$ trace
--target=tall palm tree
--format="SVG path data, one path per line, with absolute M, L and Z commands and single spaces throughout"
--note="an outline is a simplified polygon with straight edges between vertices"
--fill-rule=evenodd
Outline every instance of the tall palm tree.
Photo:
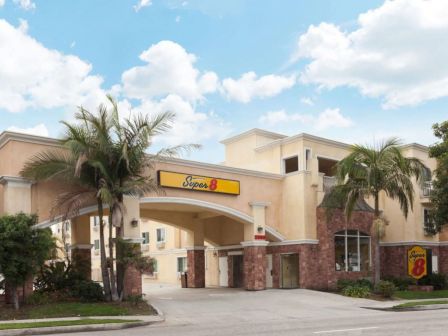
M 336 175 L 338 183 L 328 197 L 342 201 L 346 215 L 349 219 L 358 200 L 372 197 L 374 202 L 374 213 L 375 217 L 373 230 L 376 237 L 375 252 L 375 266 L 374 283 L 377 284 L 380 280 L 380 251 L 381 225 L 379 200 L 382 193 L 386 196 L 399 202 L 403 214 L 407 218 L 409 211 L 413 209 L 414 193 L 413 176 L 419 182 L 423 169 L 423 165 L 417 158 L 407 158 L 403 156 L 400 146 L 401 142 L 394 137 L 374 146 L 353 145 L 351 149 L 351 153 L 336 165 Z
M 108 140 L 110 126 L 107 122 L 107 110 L 102 104 L 99 109 L 96 123 L 89 122 L 85 117 L 86 111 L 81 107 L 75 117 L 81 125 L 72 125 L 66 122 L 62 122 L 66 128 L 65 134 L 60 141 L 61 149 L 50 150 L 36 155 L 26 163 L 21 173 L 24 177 L 39 181 L 56 180 L 71 185 L 70 191 L 61 193 L 56 200 L 52 212 L 62 214 L 64 220 L 76 216 L 80 209 L 96 201 L 100 223 L 100 255 L 103 286 L 106 299 L 111 300 L 110 279 L 107 269 L 107 263 L 104 234 L 104 192 L 105 182 L 101 172 L 105 169 L 103 152 L 107 152 L 106 147 Z

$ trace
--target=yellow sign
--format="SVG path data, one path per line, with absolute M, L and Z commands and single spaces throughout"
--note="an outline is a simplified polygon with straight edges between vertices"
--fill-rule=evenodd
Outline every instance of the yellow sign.
M 238 195 L 240 194 L 240 181 L 203 176 L 165 171 L 158 171 L 158 180 L 159 186 L 165 187 L 191 190 L 196 191 L 200 191 Z
M 419 246 L 415 246 L 408 250 L 408 275 L 416 279 L 419 279 L 427 275 L 427 251 L 423 248 Z

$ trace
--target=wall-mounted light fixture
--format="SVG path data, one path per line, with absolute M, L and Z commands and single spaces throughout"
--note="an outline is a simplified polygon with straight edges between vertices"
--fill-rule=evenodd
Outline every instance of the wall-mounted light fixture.
M 262 233 L 263 231 L 263 227 L 262 226 L 258 226 L 257 229 L 258 233 Z
M 138 221 L 139 223 L 138 219 L 134 218 L 133 218 L 130 223 L 132 227 L 137 227 L 138 225 Z

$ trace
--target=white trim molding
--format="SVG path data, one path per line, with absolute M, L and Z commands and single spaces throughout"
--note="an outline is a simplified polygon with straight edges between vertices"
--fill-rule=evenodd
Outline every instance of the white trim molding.
M 297 245 L 310 244 L 315 245 L 319 243 L 319 241 L 314 239 L 304 239 L 300 240 L 286 240 L 278 242 L 271 242 L 270 241 L 269 246 L 274 246 L 293 245 Z
M 229 256 L 232 256 L 243 255 L 243 251 L 241 250 L 239 251 L 230 251 L 226 254 Z
M 34 182 L 30 180 L 21 177 L 2 175 L 4 176 L 0 176 L 0 184 L 5 185 L 7 184 L 12 186 L 16 185 L 17 186 L 22 186 L 24 185 L 30 187 Z
M 448 246 L 448 241 L 437 242 L 433 241 L 401 241 L 397 242 L 382 242 L 381 241 L 380 246 L 388 247 L 399 246 L 424 245 L 422 246 Z
M 52 138 L 33 135 L 22 133 L 7 131 L 5 131 L 0 134 L 0 149 L 4 146 L 10 141 L 15 141 L 26 142 L 35 144 L 39 144 L 52 146 L 61 147 L 58 139 Z
M 237 249 L 241 249 L 241 245 L 226 245 L 228 246 L 223 246 L 207 247 L 207 250 L 217 251 L 224 250 Z
M 194 251 L 198 250 L 196 251 L 206 250 L 207 247 L 205 246 L 188 246 L 190 247 L 185 247 L 185 250 L 188 251 Z
M 254 240 L 252 241 L 245 241 L 241 242 L 241 245 L 244 247 L 266 247 L 269 243 L 269 241 L 261 240 Z
M 253 202 L 249 202 L 249 205 L 253 207 L 267 207 L 271 205 L 271 202 L 255 201 Z
M 239 219 L 245 222 L 252 224 L 254 223 L 253 217 L 234 209 L 214 203 L 212 203 L 200 200 L 187 198 L 177 197 L 145 197 L 140 199 L 140 204 L 175 204 L 190 205 L 212 210 L 220 213 L 229 215 Z
M 281 242 L 286 240 L 286 237 L 284 236 L 279 232 L 275 229 L 267 225 L 265 225 L 264 230 L 265 228 L 265 232 L 271 235 L 277 239 Z
M 144 240 L 143 236 L 142 238 L 130 237 L 123 237 L 123 240 L 127 243 L 142 244 Z

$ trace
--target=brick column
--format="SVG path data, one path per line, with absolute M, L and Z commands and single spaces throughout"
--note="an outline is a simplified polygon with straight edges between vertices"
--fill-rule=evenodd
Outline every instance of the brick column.
M 136 267 L 132 265 L 128 265 L 124 272 L 123 291 L 123 297 L 126 298 L 130 296 L 142 296 L 142 273 Z M 132 244 L 132 248 L 136 250 L 136 251 L 140 251 L 141 247 L 140 246 L 140 242 L 137 238 L 137 240 L 128 240 L 128 244 Z
M 71 260 L 74 267 L 77 271 L 84 275 L 85 279 L 91 280 L 91 250 L 93 246 L 92 244 L 75 244 L 70 246 L 71 252 Z
M 266 289 L 266 247 L 269 243 L 266 241 L 247 241 L 241 243 L 244 248 L 244 286 L 246 290 L 262 290 Z
M 19 286 L 17 289 L 17 293 L 18 297 L 20 303 L 23 303 L 33 292 L 33 287 L 34 279 L 32 276 L 31 278 L 27 280 L 23 286 Z M 12 295 L 12 290 L 8 283 L 5 283 L 5 303 L 9 304 L 13 303 L 12 300 L 13 300 Z
M 187 248 L 187 288 L 205 288 L 205 255 L 204 251 L 206 246 L 196 246 Z

